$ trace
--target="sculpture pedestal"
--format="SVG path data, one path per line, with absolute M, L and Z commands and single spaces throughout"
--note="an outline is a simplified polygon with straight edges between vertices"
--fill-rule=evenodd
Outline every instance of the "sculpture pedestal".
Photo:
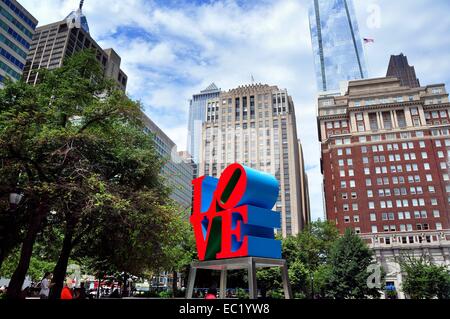
M 197 269 L 219 270 L 221 271 L 220 282 L 220 299 L 226 299 L 227 271 L 230 270 L 247 269 L 248 273 L 249 291 L 250 299 L 257 299 L 258 295 L 257 291 L 256 268 L 264 268 L 279 267 L 281 270 L 285 299 L 292 299 L 292 293 L 288 275 L 288 271 L 286 261 L 282 259 L 274 259 L 254 257 L 245 257 L 241 258 L 228 259 L 197 262 L 192 262 L 189 275 L 186 296 L 187 299 L 192 299 L 196 276 Z

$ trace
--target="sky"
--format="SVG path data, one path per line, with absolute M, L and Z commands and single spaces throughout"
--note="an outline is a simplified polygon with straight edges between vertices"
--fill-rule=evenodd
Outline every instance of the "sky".
M 92 37 L 104 48 L 112 47 L 122 58 L 122 68 L 127 74 L 129 79 L 127 93 L 134 99 L 141 101 L 147 114 L 178 146 L 178 150 L 186 150 L 188 110 L 190 97 L 214 82 L 225 91 L 250 82 L 252 75 L 257 83 L 271 84 L 287 90 L 295 102 L 298 134 L 303 145 L 309 183 L 312 219 L 324 218 L 322 188 L 322 176 L 320 170 L 320 145 L 318 141 L 316 122 L 316 104 L 317 94 L 307 10 L 311 0 L 246 0 L 86 0 L 83 11 L 87 17 Z M 448 32 L 450 28 L 450 0 L 353 0 L 357 14 L 361 37 L 374 39 L 375 43 L 365 45 L 365 54 L 370 78 L 385 76 L 390 55 L 404 53 L 415 68 L 422 85 L 438 83 L 450 84 L 450 36 Z M 41 25 L 61 20 L 78 7 L 78 0 L 19 0 L 38 20 Z

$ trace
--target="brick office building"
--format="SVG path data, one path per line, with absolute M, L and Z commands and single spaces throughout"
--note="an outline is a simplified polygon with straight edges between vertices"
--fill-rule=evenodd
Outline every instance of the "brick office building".
M 351 81 L 345 95 L 332 95 L 318 97 L 319 112 L 318 116 L 319 134 L 322 151 L 322 170 L 324 178 L 324 197 L 327 219 L 335 222 L 340 231 L 350 228 L 362 236 L 375 251 L 378 261 L 386 267 L 390 284 L 398 287 L 401 283 L 401 273 L 398 266 L 398 258 L 403 254 L 426 254 L 437 263 L 450 265 L 450 235 L 450 104 L 444 84 L 432 85 L 414 88 L 403 86 L 397 78 L 388 77 L 365 80 Z

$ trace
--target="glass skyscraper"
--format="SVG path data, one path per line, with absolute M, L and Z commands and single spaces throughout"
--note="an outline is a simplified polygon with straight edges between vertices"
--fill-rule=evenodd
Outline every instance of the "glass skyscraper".
M 3 86 L 3 82 L 7 76 L 14 81 L 20 80 L 24 68 L 28 52 L 31 45 L 33 35 L 38 21 L 23 7 L 16 0 L 0 0 L 0 88 Z
M 320 91 L 336 91 L 340 89 L 341 82 L 346 81 L 367 78 L 367 72 L 361 39 L 353 3 L 351 0 L 312 0 L 309 12 L 310 28 L 314 55 L 318 89 Z
M 198 94 L 194 94 L 192 99 L 190 101 L 189 115 L 187 148 L 192 157 L 193 161 L 197 164 L 199 163 L 200 155 L 200 147 L 202 140 L 202 125 L 206 120 L 206 109 L 207 101 L 218 97 L 221 91 L 213 82 L 212 84 Z

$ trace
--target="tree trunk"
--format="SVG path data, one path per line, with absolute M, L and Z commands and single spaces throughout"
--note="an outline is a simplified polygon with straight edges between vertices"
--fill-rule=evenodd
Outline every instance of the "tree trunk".
M 172 293 L 174 298 L 176 297 L 176 293 L 178 289 L 177 284 L 178 279 L 178 275 L 177 271 L 173 271 L 173 275 L 172 288 Z
M 66 276 L 67 269 L 70 256 L 73 246 L 73 239 L 75 230 L 76 220 L 69 220 L 66 229 L 62 247 L 59 257 L 53 272 L 53 286 L 50 292 L 49 299 L 60 299 L 62 289 L 63 289 Z
M 19 261 L 18 265 L 11 278 L 10 282 L 8 286 L 7 295 L 8 299 L 18 299 L 21 297 L 22 289 L 23 284 L 27 273 L 29 268 L 30 262 L 32 256 L 33 248 L 38 232 L 40 231 L 42 222 L 46 216 L 48 210 L 46 205 L 40 205 L 32 214 L 26 236 L 22 244 L 21 252 Z

